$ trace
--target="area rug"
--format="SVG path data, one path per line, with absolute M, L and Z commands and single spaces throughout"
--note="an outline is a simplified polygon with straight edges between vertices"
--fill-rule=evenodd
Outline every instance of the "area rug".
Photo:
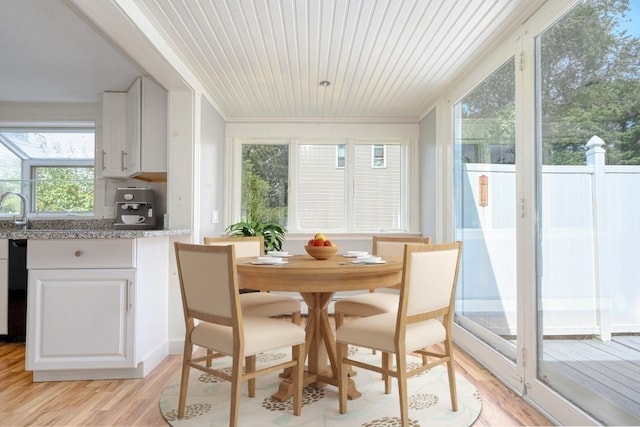
M 392 394 L 384 395 L 384 385 L 378 373 L 356 368 L 357 374 L 353 378 L 362 397 L 347 401 L 347 414 L 339 414 L 337 388 L 330 385 L 320 389 L 305 387 L 303 392 L 302 416 L 294 416 L 292 412 L 292 397 L 286 402 L 279 402 L 271 397 L 280 381 L 278 372 L 257 378 L 256 397 L 248 398 L 245 382 L 239 412 L 239 426 L 381 426 L 388 427 L 401 425 L 397 389 L 397 381 L 393 380 Z M 471 426 L 479 416 L 482 405 L 479 394 L 474 386 L 460 375 L 456 375 L 459 408 L 457 412 L 451 411 L 446 367 L 438 366 L 424 373 L 408 379 L 410 426 Z M 214 426 L 227 426 L 229 421 L 229 407 L 230 383 L 191 368 L 185 416 L 182 420 L 177 418 L 177 409 L 180 384 L 179 376 L 163 390 L 160 400 L 160 409 L 168 424 L 177 427 Z M 265 366 L 288 356 L 288 350 L 282 349 L 258 355 L 258 366 Z M 368 349 L 352 347 L 349 351 L 352 356 L 369 362 L 379 360 L 379 353 L 374 355 Z M 231 368 L 230 358 L 222 358 L 213 362 L 216 368 Z M 419 363 L 418 357 L 409 356 L 408 369 Z

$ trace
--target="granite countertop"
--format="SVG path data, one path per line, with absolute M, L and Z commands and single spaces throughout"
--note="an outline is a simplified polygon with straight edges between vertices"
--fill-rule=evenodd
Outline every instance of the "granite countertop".
M 32 220 L 27 230 L 16 228 L 11 221 L 0 221 L 0 239 L 126 239 L 156 237 L 191 234 L 191 231 L 187 229 L 171 230 L 144 230 L 140 229 L 126 230 L 114 229 L 113 224 L 114 220 Z

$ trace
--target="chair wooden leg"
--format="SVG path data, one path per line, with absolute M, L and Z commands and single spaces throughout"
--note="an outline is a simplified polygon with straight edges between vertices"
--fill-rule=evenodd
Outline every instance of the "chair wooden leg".
M 336 330 L 341 326 L 344 324 L 344 315 L 343 313 L 335 312 L 334 314 L 334 318 Z M 355 371 L 354 371 L 352 366 L 350 365 L 346 365 L 347 373 L 347 375 L 351 377 L 355 375 Z
M 256 368 L 256 356 L 252 355 L 245 358 L 245 368 L 246 372 L 255 372 Z M 255 397 L 256 385 L 256 378 L 248 379 L 248 397 Z
M 447 365 L 450 394 L 451 401 L 452 411 L 456 412 L 458 409 L 456 385 L 454 365 L 453 350 L 450 334 L 444 343 L 445 349 L 445 354 L 447 354 L 449 358 Z
M 422 364 L 423 366 L 428 364 L 429 362 L 429 356 L 425 355 L 427 354 L 423 354 L 421 355 L 422 359 Z M 426 346 L 423 350 L 427 350 Z
M 403 351 L 396 354 L 396 364 L 398 384 L 398 390 L 401 418 L 401 427 L 407 427 L 409 419 L 408 414 L 408 394 L 407 383 L 406 360 L 406 355 Z
M 301 313 L 299 312 L 295 312 L 291 314 L 292 322 L 293 323 L 297 325 L 301 325 Z
M 236 427 L 238 423 L 239 406 L 241 392 L 242 374 L 242 355 L 234 354 L 232 358 L 231 389 L 230 416 L 229 427 Z
M 184 417 L 186 402 L 186 398 L 189 380 L 190 364 L 192 356 L 193 349 L 193 345 L 189 339 L 185 339 L 184 348 L 182 369 L 181 378 L 179 397 L 178 412 L 178 418 L 182 418 Z
M 207 359 L 205 363 L 206 367 L 211 367 L 212 363 L 212 359 L 213 351 L 209 349 L 207 349 L 206 352 Z
M 297 365 L 294 368 L 293 376 L 294 394 L 294 407 L 293 409 L 294 415 L 298 416 L 301 414 L 303 381 L 304 373 L 305 343 L 292 347 L 292 356 L 297 361 Z
M 293 312 L 291 315 L 291 319 L 292 323 L 297 325 L 300 326 L 302 325 L 302 320 L 301 313 L 299 312 Z M 280 375 L 281 378 L 285 378 L 292 377 L 292 368 L 285 368 L 281 374 Z
M 344 321 L 344 315 L 343 313 L 335 312 L 334 315 L 335 325 L 336 329 L 343 325 Z
M 338 378 L 339 401 L 339 413 L 344 414 L 347 410 L 347 402 L 348 380 L 348 369 L 351 365 L 344 365 L 343 360 L 347 357 L 348 351 L 348 345 L 344 343 L 337 343 L 336 348 L 337 356 L 338 372 L 339 380 Z
M 391 370 L 392 366 L 392 359 L 390 353 L 386 352 L 382 352 L 382 368 L 387 370 Z M 383 373 L 382 378 L 384 382 L 385 388 L 385 394 L 391 394 L 391 377 L 387 374 Z
M 302 320 L 301 313 L 299 312 L 295 312 L 291 313 L 291 319 L 292 323 L 297 325 L 300 326 L 302 325 Z M 280 375 L 281 378 L 291 378 L 293 377 L 292 373 L 294 368 L 288 367 L 290 368 L 285 368 L 281 374 Z
M 453 360 L 450 360 L 447 364 L 449 384 L 451 401 L 452 411 L 456 412 L 458 409 L 456 385 L 454 366 Z

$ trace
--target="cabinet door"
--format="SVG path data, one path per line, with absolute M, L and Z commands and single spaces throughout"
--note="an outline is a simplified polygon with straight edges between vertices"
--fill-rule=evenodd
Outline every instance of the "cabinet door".
M 129 176 L 134 176 L 140 173 L 151 173 L 166 172 L 167 142 L 167 129 L 168 103 L 167 92 L 151 78 L 145 76 L 136 80 L 127 93 L 126 107 L 127 113 L 126 133 L 127 147 L 127 171 Z
M 27 357 L 26 365 L 28 370 L 89 369 L 134 367 L 134 349 L 135 269 L 80 269 L 76 270 L 29 270 L 28 306 Z
M 126 153 L 127 151 L 126 167 L 129 175 L 135 174 L 140 172 L 141 163 L 141 127 L 142 123 L 141 119 L 142 93 L 142 79 L 138 77 L 126 94 Z
M 167 142 L 168 102 L 167 92 L 156 82 L 152 78 L 144 77 L 142 81 L 141 108 L 141 146 L 140 153 L 141 157 L 140 172 L 166 172 Z
M 96 169 L 101 177 L 128 177 L 126 161 L 126 93 L 122 92 L 104 92 L 103 98 L 102 149 L 96 163 Z

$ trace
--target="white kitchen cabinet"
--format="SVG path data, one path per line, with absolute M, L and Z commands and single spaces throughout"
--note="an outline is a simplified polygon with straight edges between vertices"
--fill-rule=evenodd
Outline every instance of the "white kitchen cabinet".
M 27 262 L 29 278 L 26 370 L 33 370 L 33 381 L 116 378 L 142 378 L 168 355 L 167 328 L 168 283 L 167 272 L 157 267 L 168 264 L 168 237 L 131 239 L 59 239 L 29 240 Z
M 135 273 L 133 269 L 77 269 L 73 270 L 34 270 L 30 272 L 29 295 L 30 318 L 29 325 L 31 336 L 37 338 L 30 341 L 27 357 L 27 369 L 44 370 L 107 368 L 135 368 L 133 336 L 134 332 L 135 288 Z
M 0 335 L 4 335 L 8 334 L 8 243 L 7 239 L 0 239 Z
M 167 129 L 168 101 L 167 92 L 152 79 L 145 76 L 137 79 L 129 89 L 126 96 L 126 165 L 129 176 L 150 180 L 158 180 L 162 177 L 166 178 L 167 150 Z
M 127 170 L 126 125 L 126 98 L 127 94 L 124 92 L 104 92 L 102 102 L 102 115 L 103 119 L 102 128 L 102 146 L 97 159 L 96 171 L 99 176 L 110 178 L 121 178 L 130 176 Z

